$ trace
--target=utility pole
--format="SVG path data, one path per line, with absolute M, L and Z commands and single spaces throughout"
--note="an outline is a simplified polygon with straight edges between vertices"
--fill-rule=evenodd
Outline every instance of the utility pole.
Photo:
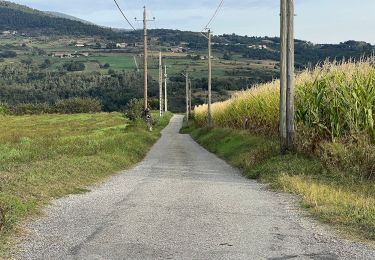
M 286 98 L 287 76 L 287 35 L 288 31 L 287 24 L 287 0 L 281 0 L 280 3 L 281 8 L 280 17 L 280 44 L 281 48 L 280 51 L 281 55 L 280 60 L 280 124 L 279 128 L 280 132 L 280 148 L 281 154 L 285 154 L 287 150 L 287 138 L 286 115 Z
M 147 22 L 150 20 L 147 20 L 147 10 L 145 5 L 144 8 L 143 19 L 144 39 L 144 107 L 145 111 L 148 110 L 148 39 L 147 26 Z M 156 19 L 154 18 L 150 21 L 154 21 Z M 136 21 L 140 21 L 136 18 L 135 19 Z
M 148 44 L 147 25 L 147 15 L 146 6 L 144 6 L 143 25 L 144 23 L 144 110 L 146 111 L 148 108 Z
M 294 104 L 294 90 L 295 86 L 294 77 L 295 76 L 294 71 L 294 0 L 281 0 L 281 39 L 280 37 L 281 45 L 281 61 L 280 65 L 281 69 L 280 74 L 281 74 L 280 83 L 280 127 L 281 151 L 284 155 L 286 151 L 294 152 L 295 148 L 295 134 L 294 119 L 295 115 Z
M 212 39 L 212 34 L 211 30 L 208 30 L 208 67 L 209 71 L 208 80 L 208 127 L 212 127 L 212 116 L 211 111 L 212 95 L 211 91 L 212 85 L 212 59 L 211 61 L 212 53 L 212 49 L 211 51 L 212 45 L 211 43 Z
M 193 81 L 189 80 L 189 114 L 192 115 L 192 82 Z
M 163 113 L 163 77 L 162 60 L 162 54 L 160 50 L 159 55 L 159 105 L 160 117 L 162 117 Z
M 144 116 L 147 122 L 151 121 L 151 115 L 148 106 L 148 39 L 147 26 L 147 22 L 150 20 L 147 20 L 147 10 L 145 5 L 144 8 L 143 19 L 144 39 L 144 88 Z M 152 21 L 156 20 L 155 19 L 154 17 L 151 21 Z M 135 19 L 136 21 L 140 21 L 136 18 Z
M 185 75 L 186 83 L 186 121 L 190 120 L 189 119 L 189 75 L 187 71 L 186 73 L 186 77 Z
M 164 75 L 165 79 L 164 77 L 165 81 L 164 85 L 165 91 L 164 95 L 165 101 L 164 103 L 165 107 L 165 112 L 168 112 L 168 101 L 167 86 L 168 77 L 167 72 L 167 65 L 165 65 L 165 73 Z
M 295 151 L 295 143 L 294 145 L 295 137 L 294 117 L 295 112 L 294 107 L 294 90 L 295 86 L 294 77 L 295 76 L 294 71 L 294 11 L 294 0 L 288 0 L 287 15 L 288 32 L 287 39 L 288 44 L 287 67 L 288 71 L 287 74 L 286 109 L 287 133 L 287 146 L 289 151 Z

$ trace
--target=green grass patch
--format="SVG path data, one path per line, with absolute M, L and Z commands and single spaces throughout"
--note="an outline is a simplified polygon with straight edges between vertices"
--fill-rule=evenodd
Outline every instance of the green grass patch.
M 90 60 L 96 60 L 101 64 L 106 64 L 106 63 L 110 64 L 111 68 L 117 70 L 136 70 L 136 67 L 133 56 L 118 55 L 114 55 L 110 56 L 111 55 L 106 56 L 102 55 L 104 56 L 96 56 L 90 57 Z M 139 57 L 137 61 L 140 68 L 141 67 L 140 60 Z
M 11 244 L 8 236 L 15 233 L 15 228 L 22 219 L 39 212 L 41 208 L 53 199 L 69 194 L 79 194 L 87 191 L 87 186 L 105 178 L 119 171 L 130 167 L 141 160 L 160 136 L 160 132 L 169 122 L 172 114 L 168 114 L 161 119 L 156 116 L 154 131 L 150 133 L 143 123 L 127 123 L 120 113 L 102 113 L 98 114 L 56 115 L 24 116 L 0 116 L 0 257 L 5 257 Z
M 349 237 L 366 241 L 371 243 L 375 242 L 375 182 L 354 177 L 347 173 L 327 167 L 318 159 L 300 154 L 291 154 L 284 156 L 279 155 L 278 140 L 251 134 L 247 131 L 218 128 L 213 129 L 197 128 L 191 125 L 181 131 L 185 133 L 190 133 L 195 140 L 210 151 L 216 154 L 241 170 L 246 177 L 259 180 L 270 184 L 274 189 L 295 194 L 300 196 L 302 206 L 308 209 L 311 214 L 325 223 L 332 224 Z

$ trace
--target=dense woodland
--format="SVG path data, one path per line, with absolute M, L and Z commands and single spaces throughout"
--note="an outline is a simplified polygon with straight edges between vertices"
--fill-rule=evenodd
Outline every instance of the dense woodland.
M 0 102 L 12 106 L 28 103 L 41 103 L 54 104 L 60 100 L 74 98 L 72 97 L 93 98 L 100 100 L 104 111 L 120 111 L 132 98 L 143 98 L 143 78 L 142 74 L 133 72 L 121 72 L 111 71 L 110 75 L 106 75 L 93 72 L 85 72 L 73 73 L 68 71 L 52 72 L 48 72 L 42 69 L 42 65 L 24 63 L 21 65 L 6 65 L 0 66 Z M 181 77 L 171 77 L 169 86 L 170 106 L 174 111 L 183 111 L 185 99 L 185 79 Z M 213 90 L 221 94 L 223 100 L 228 97 L 226 91 L 231 90 L 236 90 L 238 85 L 245 85 L 247 80 L 246 78 L 239 77 L 238 80 L 221 79 L 213 78 Z M 149 94 L 152 99 L 158 97 L 158 83 L 150 77 L 149 82 Z M 194 79 L 193 83 L 195 91 L 205 91 L 207 84 L 207 78 Z M 201 104 L 206 101 L 202 98 L 196 98 L 192 104 Z
M 9 65 L 0 67 L 0 101 L 9 105 L 15 105 L 21 103 L 48 103 L 52 104 L 61 99 L 68 99 L 74 97 L 90 97 L 99 99 L 102 103 L 104 111 L 111 111 L 120 110 L 130 99 L 142 97 L 144 91 L 138 86 L 142 86 L 143 79 L 140 74 L 119 72 L 108 76 L 95 73 L 79 73 L 57 72 L 45 72 L 36 67 L 31 67 L 26 65 L 20 66 L 14 66 Z M 155 96 L 157 91 L 156 83 L 151 80 L 150 95 Z

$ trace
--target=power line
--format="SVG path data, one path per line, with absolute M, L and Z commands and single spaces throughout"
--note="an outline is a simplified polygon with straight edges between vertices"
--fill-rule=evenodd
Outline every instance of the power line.
M 117 7 L 121 13 L 122 15 L 130 26 L 134 31 L 136 30 L 134 26 L 133 26 L 125 15 L 121 8 L 116 0 L 114 0 L 115 3 Z
M 212 23 L 218 14 L 224 3 L 224 0 L 221 0 L 221 1 L 218 6 L 216 10 L 206 26 L 205 26 L 203 30 L 205 30 L 209 29 L 209 27 Z

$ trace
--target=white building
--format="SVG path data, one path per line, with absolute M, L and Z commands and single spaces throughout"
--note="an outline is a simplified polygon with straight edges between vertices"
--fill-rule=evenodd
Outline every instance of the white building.
M 116 46 L 116 48 L 118 48 L 122 49 L 127 47 L 127 44 L 125 43 L 117 43 Z

